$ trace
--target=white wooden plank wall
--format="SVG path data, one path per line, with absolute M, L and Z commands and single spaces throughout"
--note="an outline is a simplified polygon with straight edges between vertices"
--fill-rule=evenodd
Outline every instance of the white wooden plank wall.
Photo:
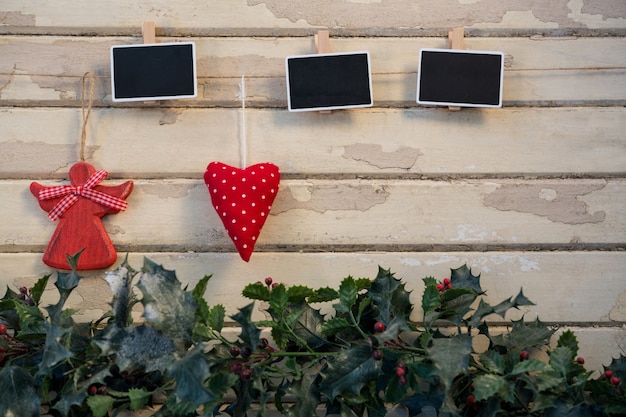
M 64 183 L 69 167 L 78 160 L 81 122 L 81 78 L 87 71 L 95 74 L 94 106 L 89 120 L 86 148 L 87 161 L 110 172 L 109 184 L 132 178 L 136 183 L 126 212 L 105 218 L 106 227 L 122 258 L 126 252 L 136 266 L 146 255 L 193 284 L 206 274 L 214 274 L 207 301 L 225 304 L 230 313 L 247 302 L 239 294 L 245 284 L 270 276 L 281 283 L 336 286 L 345 275 L 374 277 L 379 264 L 406 279 L 418 302 L 423 276 L 445 277 L 450 269 L 466 263 L 479 273 L 492 303 L 515 294 L 520 289 L 538 304 L 519 313 L 576 330 L 589 365 L 596 370 L 626 348 L 626 3 L 622 0 L 465 1 L 357 0 L 310 1 L 306 0 L 157 0 L 92 2 L 3 0 L 0 4 L 0 286 L 30 285 L 50 270 L 40 259 L 54 228 L 28 190 L 29 182 Z M 280 192 L 249 264 L 240 260 L 213 209 L 201 175 L 211 160 L 238 165 L 241 116 L 238 82 L 246 75 L 246 111 L 248 163 L 271 161 L 281 168 Z M 466 27 L 466 49 L 505 51 L 504 108 L 458 110 L 415 105 L 417 54 L 421 47 L 446 47 L 448 28 Z M 156 21 L 158 42 L 192 40 L 197 44 L 199 97 L 193 100 L 112 105 L 110 89 L 109 46 L 141 42 L 141 22 Z M 286 112 L 284 56 L 315 52 L 313 36 L 318 29 L 330 29 L 333 52 L 371 51 L 375 107 L 327 114 Z M 71 302 L 86 321 L 107 311 L 110 295 L 101 271 L 89 271 Z

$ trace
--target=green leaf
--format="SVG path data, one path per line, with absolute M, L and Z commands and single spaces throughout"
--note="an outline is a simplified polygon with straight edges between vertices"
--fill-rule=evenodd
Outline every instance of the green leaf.
M 510 332 L 496 335 L 491 335 L 490 339 L 496 346 L 503 346 L 509 349 L 516 347 L 522 348 L 527 347 L 536 347 L 548 345 L 555 330 L 547 327 L 537 319 L 533 322 L 527 323 L 522 319 L 512 322 L 512 327 Z
M 202 279 L 198 281 L 198 282 L 192 291 L 192 294 L 196 300 L 203 299 L 207 289 L 209 280 L 212 278 L 212 275 L 205 275 Z
M 518 375 L 524 373 L 540 371 L 546 371 L 550 369 L 549 365 L 542 361 L 537 359 L 529 359 L 527 360 L 518 362 L 513 368 L 510 374 L 513 375 Z
M 280 284 L 275 287 L 271 290 L 269 301 L 270 309 L 278 316 L 282 316 L 284 313 L 288 303 L 287 293 L 286 288 L 284 284 Z
M 224 305 L 218 304 L 209 310 L 207 323 L 214 331 L 221 332 L 223 328 L 225 316 L 225 310 Z
M 468 368 L 470 355 L 472 351 L 471 337 L 464 335 L 458 335 L 448 338 L 435 338 L 432 342 L 432 346 L 428 349 L 428 353 L 438 371 L 438 375 L 446 387 L 450 387 L 452 382 L 455 377 L 466 372 Z
M 315 382 L 316 375 L 305 374 L 303 377 L 292 382 L 287 389 L 286 393 L 295 397 L 294 405 L 288 408 L 286 415 L 290 417 L 317 417 L 317 407 L 321 401 Z
M 474 383 L 474 394 L 477 401 L 485 400 L 495 395 L 503 388 L 505 384 L 505 380 L 502 376 L 498 375 L 489 374 L 479 375 L 479 376 L 475 378 Z
M 242 291 L 242 295 L 247 298 L 254 300 L 265 301 L 269 301 L 270 296 L 270 292 L 267 286 L 259 282 L 258 283 L 254 283 L 246 285 Z
M 372 280 L 368 278 L 357 278 L 359 279 L 355 279 L 355 284 L 357 288 L 357 291 L 365 290 L 370 288 L 372 284 Z M 380 266 L 379 269 L 380 271 Z
M 422 298 L 422 309 L 424 313 L 424 316 L 426 316 L 431 312 L 435 310 L 440 304 L 439 296 L 440 292 L 436 287 L 436 284 L 426 284 Z M 426 283 L 428 279 L 427 278 L 423 280 Z M 434 279 L 431 280 L 434 281 Z
M 550 358 L 549 362 L 551 366 L 559 372 L 562 376 L 566 377 L 569 371 L 573 364 L 573 359 L 575 355 L 568 347 L 558 347 L 550 352 Z
M 303 303 L 306 299 L 314 294 L 314 291 L 308 287 L 300 285 L 296 285 L 288 288 L 287 293 L 288 303 Z
M 325 287 L 315 290 L 314 293 L 308 297 L 307 302 L 312 303 L 327 302 L 335 300 L 339 298 L 339 294 L 337 290 L 329 287 Z
M 130 388 L 128 392 L 130 403 L 130 408 L 135 411 L 139 410 L 146 406 L 149 402 L 152 396 L 152 393 L 147 391 L 141 387 L 141 389 L 135 388 Z
M 291 305 L 288 310 L 298 312 L 297 319 L 293 326 L 294 333 L 312 349 L 320 349 L 328 343 L 322 331 L 322 327 L 324 323 L 324 317 L 320 314 L 319 310 L 313 308 L 309 305 L 305 303 Z
M 388 270 L 382 269 L 380 265 L 377 276 L 371 285 L 367 296 L 372 299 L 379 312 L 377 319 L 386 324 L 390 323 L 394 317 L 401 317 L 407 319 L 411 313 L 412 307 L 409 296 L 411 295 L 405 289 L 405 285 Z
M 35 382 L 29 373 L 24 369 L 13 366 L 6 366 L 0 370 L 0 416 L 27 417 L 38 417 L 40 414 L 40 400 L 35 387 Z
M 480 285 L 480 274 L 476 276 L 473 275 L 470 268 L 468 268 L 466 264 L 456 269 L 451 269 L 451 274 L 450 278 L 451 282 L 453 288 L 463 288 L 472 290 L 478 293 L 484 293 Z
M 39 305 L 42 296 L 51 275 L 47 274 L 38 280 L 33 286 L 30 291 L 30 295 L 35 305 Z
M 174 394 L 179 402 L 186 402 L 194 404 L 196 407 L 202 404 L 215 400 L 216 396 L 208 392 L 204 387 L 204 382 L 209 376 L 209 366 L 202 353 L 202 344 L 193 351 L 182 358 L 173 362 L 169 369 L 169 374 L 176 382 L 174 390 Z
M 110 396 L 104 395 L 95 395 L 87 397 L 87 403 L 92 412 L 94 417 L 104 417 L 108 415 L 109 410 L 111 410 L 116 400 Z
M 557 343 L 557 347 L 564 347 L 569 348 L 572 354 L 571 359 L 573 361 L 578 352 L 579 347 L 577 339 L 573 331 L 569 330 L 565 330 L 560 336 Z
M 320 392 L 326 395 L 331 402 L 334 398 L 341 394 L 351 394 L 358 395 L 362 387 L 378 377 L 379 369 L 379 361 L 372 359 L 372 352 L 369 345 L 361 344 L 342 351 L 337 356 L 330 358 L 326 369 L 320 372 L 323 378 L 320 387 Z
M 494 308 L 490 304 L 486 303 L 482 298 L 479 300 L 479 304 L 475 311 L 472 315 L 467 322 L 468 325 L 474 327 L 478 327 L 481 323 L 484 318 L 489 315 L 495 312 Z
M 46 340 L 41 361 L 36 377 L 39 378 L 47 376 L 51 373 L 53 368 L 62 362 L 72 357 L 72 353 L 65 347 L 65 340 L 70 334 L 72 330 L 62 328 L 53 323 L 47 323 L 47 329 Z
M 334 317 L 325 322 L 322 326 L 321 330 L 323 334 L 327 336 L 331 336 L 342 331 L 349 329 L 353 327 L 345 318 L 341 317 Z
M 190 346 L 192 333 L 195 325 L 195 312 L 197 306 L 191 293 L 183 291 L 174 271 L 165 270 L 162 266 L 156 264 L 148 259 L 144 258 L 143 272 L 137 284 L 143 295 L 141 302 L 144 307 L 143 317 L 157 329 L 176 343 L 179 350 L 184 351 Z
M 251 319 L 252 311 L 255 303 L 251 303 L 240 309 L 238 313 L 232 316 L 232 319 L 239 323 L 241 330 L 239 338 L 248 346 L 253 349 L 259 345 L 261 330 L 257 328 Z
M 352 307 L 356 301 L 358 293 L 357 287 L 355 282 L 353 278 L 349 276 L 343 279 L 340 285 L 339 292 L 339 303 L 334 306 L 337 311 L 341 313 L 345 313 L 349 311 Z
M 501 375 L 503 375 L 505 371 L 505 363 L 504 359 L 500 354 L 493 350 L 487 350 L 479 355 L 479 361 L 489 372 Z

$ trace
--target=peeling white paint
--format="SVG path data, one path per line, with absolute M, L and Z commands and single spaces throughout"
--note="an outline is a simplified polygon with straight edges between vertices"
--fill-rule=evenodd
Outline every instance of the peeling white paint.
M 510 11 L 506 12 L 499 23 L 499 25 L 504 26 L 509 28 L 526 29 L 530 27 L 535 28 L 555 29 L 559 27 L 559 24 L 555 22 L 545 22 L 537 19 L 531 10 L 527 10 L 525 11 Z M 493 22 L 478 22 L 470 26 L 474 28 L 488 28 L 493 27 Z
M 451 241 L 483 241 L 487 235 L 487 232 L 482 232 L 474 226 L 470 224 L 461 224 L 457 226 L 457 237 L 448 239 Z
M 570 0 L 568 7 L 572 12 L 567 15 L 567 17 L 583 24 L 590 28 L 601 28 L 609 26 L 618 26 L 626 21 L 626 15 L 623 19 L 609 18 L 605 18 L 601 15 L 593 15 L 582 13 L 582 9 L 584 5 L 584 0 Z

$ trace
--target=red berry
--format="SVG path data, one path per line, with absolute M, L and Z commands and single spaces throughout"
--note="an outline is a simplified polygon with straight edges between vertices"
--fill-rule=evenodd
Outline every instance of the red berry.
M 528 351 L 524 350 L 522 350 L 519 356 L 521 361 L 527 360 L 529 358 L 529 354 Z
M 88 394 L 91 395 L 95 395 L 97 393 L 98 389 L 99 388 L 95 385 L 93 384 L 88 387 Z
M 267 286 L 271 286 L 273 281 L 274 280 L 270 277 L 266 277 L 265 279 L 265 283 Z
M 443 284 L 446 286 L 450 286 L 451 284 L 451 282 L 449 278 L 446 278 L 443 280 Z
M 578 357 L 576 360 L 577 363 L 583 365 L 585 362 L 584 358 L 582 357 Z
M 247 358 L 252 354 L 252 350 L 247 346 L 245 346 L 240 349 L 240 353 L 243 358 Z
M 231 346 L 230 351 L 231 356 L 235 357 L 239 356 L 239 355 L 241 352 L 240 348 L 237 346 Z
M 5 335 L 7 332 L 7 326 L 4 324 L 0 324 L 0 335 Z
M 469 407 L 470 406 L 474 405 L 475 401 L 475 396 L 473 395 L 469 395 L 466 400 L 466 403 Z
M 383 354 L 381 350 L 375 349 L 377 350 L 373 350 L 372 354 L 372 358 L 377 361 L 378 361 L 382 360 L 383 356 Z
M 240 373 L 243 367 L 241 363 L 239 362 L 233 362 L 231 365 L 231 372 L 238 374 Z
M 616 386 L 620 384 L 620 380 L 619 378 L 614 376 L 614 377 L 611 378 L 611 383 Z
M 403 377 L 405 374 L 406 373 L 405 368 L 401 367 L 397 367 L 395 371 L 396 375 L 399 377 Z
M 606 370 L 604 374 L 604 376 L 608 379 L 612 378 L 613 374 L 614 373 L 610 370 Z
M 274 288 L 278 286 L 279 284 L 276 282 L 275 282 L 271 284 L 271 287 Z
M 439 291 L 443 291 L 445 288 L 446 287 L 442 284 L 440 283 L 439 282 L 436 286 Z
M 384 331 L 386 327 L 385 324 L 379 321 L 374 324 L 374 330 L 376 333 L 380 333 Z
M 403 386 L 404 385 L 407 383 L 406 378 L 404 376 L 400 376 L 402 377 L 399 377 L 399 384 Z
M 241 370 L 240 377 L 243 381 L 247 381 L 250 380 L 252 373 L 250 369 L 246 368 Z

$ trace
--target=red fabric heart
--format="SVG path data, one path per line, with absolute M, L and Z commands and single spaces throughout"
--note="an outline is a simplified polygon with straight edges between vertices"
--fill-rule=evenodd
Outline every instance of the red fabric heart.
M 218 162 L 211 162 L 207 167 L 204 177 L 211 199 L 213 206 L 223 223 L 225 228 L 243 260 L 248 262 L 252 254 L 257 239 L 270 211 L 278 190 L 280 175 L 278 167 L 270 163 L 261 163 L 242 169 L 234 167 Z

